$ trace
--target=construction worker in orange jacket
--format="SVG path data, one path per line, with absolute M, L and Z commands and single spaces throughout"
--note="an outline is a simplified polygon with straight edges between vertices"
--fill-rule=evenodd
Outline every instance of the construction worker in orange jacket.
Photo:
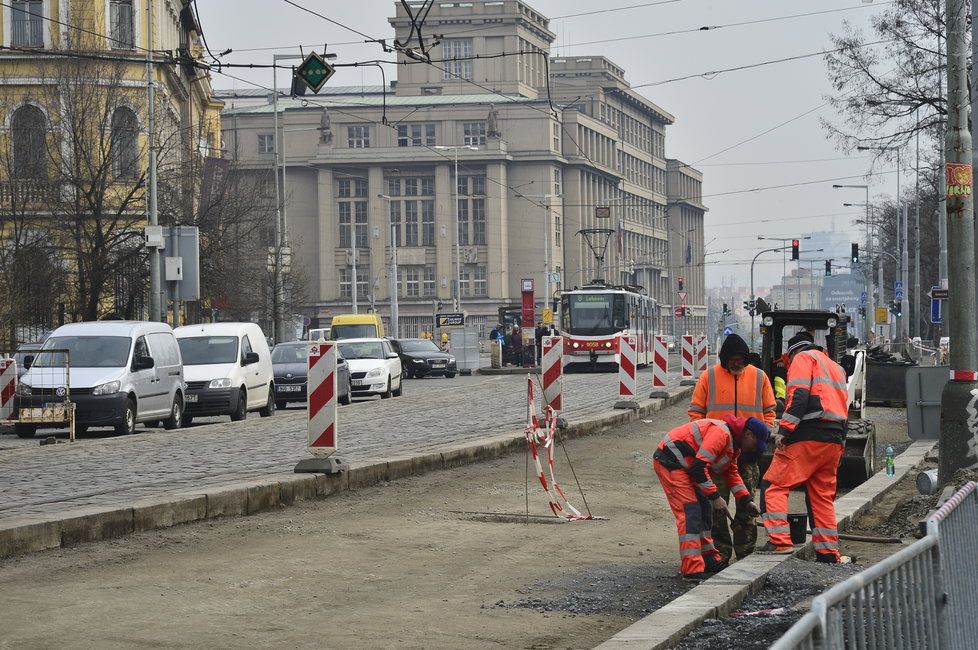
M 720 495 L 713 478 L 722 474 L 730 486 L 738 505 L 754 517 L 760 513 L 737 471 L 737 459 L 741 452 L 764 452 L 769 434 L 768 426 L 758 419 L 727 416 L 724 420 L 700 419 L 673 429 L 664 438 L 653 455 L 653 465 L 675 518 L 679 539 L 682 576 L 696 580 L 724 568 L 711 536 L 711 525 L 714 514 L 719 518 L 729 518 L 726 500 Z
M 777 449 L 761 484 L 763 521 L 770 540 L 758 550 L 771 553 L 785 553 L 793 551 L 787 515 L 788 494 L 794 488 L 804 484 L 808 494 L 813 522 L 812 537 L 818 561 L 832 563 L 844 561 L 840 553 L 834 499 L 836 494 L 837 468 L 843 452 L 848 412 L 848 393 L 845 371 L 815 346 L 811 334 L 802 332 L 789 339 L 787 352 L 791 358 L 787 379 L 787 401 L 778 432 L 773 437 Z
M 722 419 L 726 416 L 753 417 L 763 421 L 772 431 L 775 423 L 776 400 L 769 379 L 761 369 L 747 363 L 750 351 L 746 342 L 738 334 L 730 334 L 724 341 L 718 354 L 719 362 L 699 377 L 688 411 L 691 422 L 703 418 Z M 757 538 L 757 529 L 754 518 L 740 506 L 739 500 L 736 515 L 729 525 L 726 517 L 715 518 L 712 525 L 713 540 L 725 565 L 736 552 L 737 558 L 742 559 L 754 551 Z M 760 480 L 759 455 L 743 452 L 737 462 L 738 473 L 752 497 Z M 719 492 L 725 500 L 729 499 L 730 489 L 721 476 L 716 481 Z

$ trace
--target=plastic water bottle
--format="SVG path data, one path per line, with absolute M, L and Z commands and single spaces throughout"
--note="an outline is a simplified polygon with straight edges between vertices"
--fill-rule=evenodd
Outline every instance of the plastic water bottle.
M 887 446 L 885 451 L 886 457 L 885 456 L 886 475 L 889 477 L 895 477 L 895 472 L 894 451 L 891 446 Z

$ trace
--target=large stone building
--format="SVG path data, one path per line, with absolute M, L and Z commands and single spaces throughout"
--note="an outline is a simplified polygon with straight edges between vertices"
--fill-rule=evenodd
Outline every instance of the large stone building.
M 288 236 L 295 264 L 308 276 L 308 317 L 324 319 L 350 310 L 355 283 L 360 310 L 372 306 L 386 317 L 390 314 L 392 239 L 396 245 L 400 335 L 414 335 L 431 328 L 433 306 L 441 301 L 448 309 L 456 295 L 473 325 L 493 324 L 500 306 L 519 302 L 521 278 L 534 278 L 538 305 L 545 305 L 544 296 L 601 278 L 613 283 L 642 285 L 660 303 L 658 328 L 671 330 L 678 277 L 684 277 L 692 317 L 676 327 L 700 332 L 705 326 L 701 173 L 666 157 L 665 134 L 674 117 L 628 87 L 624 70 L 602 56 L 548 58 L 554 36 L 545 17 L 520 0 L 433 4 L 425 23 L 427 33 L 440 34 L 441 44 L 431 50 L 432 64 L 399 55 L 397 79 L 390 87 L 326 88 L 320 96 L 278 100 Z M 225 146 L 245 165 L 267 168 L 274 165 L 273 105 L 257 93 L 223 93 Z M 611 230 L 602 268 L 579 233 L 582 228 Z M 411 21 L 399 3 L 391 20 L 397 40 L 408 41 Z M 610 216 L 599 216 L 597 208 L 609 208 Z

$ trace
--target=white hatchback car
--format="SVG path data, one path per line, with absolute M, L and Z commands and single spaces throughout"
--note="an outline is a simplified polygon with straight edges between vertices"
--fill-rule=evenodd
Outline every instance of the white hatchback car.
M 349 365 L 353 398 L 378 394 L 382 399 L 402 395 L 402 367 L 399 357 L 393 350 L 388 340 L 379 338 L 358 338 L 339 340 L 338 345 L 341 356 L 346 359 Z

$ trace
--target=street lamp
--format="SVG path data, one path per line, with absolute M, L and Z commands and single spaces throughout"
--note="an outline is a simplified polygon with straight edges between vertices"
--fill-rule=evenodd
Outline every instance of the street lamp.
M 866 316 L 864 319 L 864 334 L 868 345 L 872 330 L 870 324 L 869 314 L 875 313 L 874 309 L 875 305 L 873 298 L 872 275 L 872 269 L 870 266 L 870 273 L 863 273 L 866 289 L 867 300 L 866 309 Z M 861 189 L 865 190 L 866 199 L 864 205 L 866 214 L 865 245 L 867 249 L 872 246 L 869 223 L 870 219 L 870 192 L 868 184 L 832 184 L 833 189 Z M 857 204 L 843 204 L 846 206 L 854 206 Z
M 393 197 L 383 194 L 378 194 L 378 198 L 384 199 L 387 203 L 387 212 L 390 223 L 391 261 L 390 285 L 391 307 L 391 326 L 392 338 L 399 338 L 399 323 L 398 300 L 399 287 L 397 263 L 397 230 L 391 214 L 390 203 Z M 354 278 L 354 290 L 356 290 L 356 278 Z
M 750 278 L 751 276 L 751 303 L 755 306 L 751 310 L 751 349 L 753 350 L 755 346 L 755 327 L 756 305 L 756 299 L 754 285 L 754 265 L 759 256 L 768 252 L 775 252 L 781 250 L 785 250 L 790 247 L 785 247 L 766 249 L 759 252 L 755 255 L 751 263 Z M 783 295 L 786 295 L 783 285 Z M 782 284 L 785 279 L 782 276 Z
M 782 301 L 786 308 L 787 306 L 787 292 L 785 279 L 786 273 L 787 250 L 792 247 L 787 246 L 776 250 L 784 250 L 783 259 L 782 292 Z M 758 240 L 763 240 L 778 241 L 783 244 L 797 239 L 810 240 L 811 236 L 783 238 L 758 236 Z
M 477 146 L 469 145 L 435 145 L 433 148 L 437 150 L 453 151 L 454 155 L 454 190 L 453 194 L 454 198 L 455 231 L 456 265 L 456 273 L 455 298 L 458 309 L 461 310 L 461 288 L 460 243 L 458 209 L 458 150 L 468 150 L 475 151 L 479 150 Z

